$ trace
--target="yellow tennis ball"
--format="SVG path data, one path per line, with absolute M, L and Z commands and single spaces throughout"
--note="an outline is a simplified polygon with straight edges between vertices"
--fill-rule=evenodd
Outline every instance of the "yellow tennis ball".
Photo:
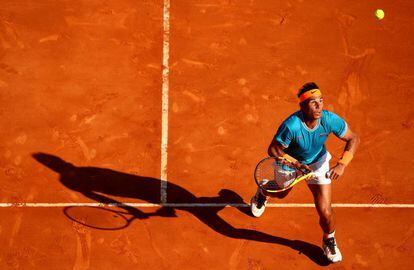
M 375 16 L 378 20 L 382 20 L 384 18 L 385 14 L 383 10 L 381 9 L 377 9 L 375 12 Z

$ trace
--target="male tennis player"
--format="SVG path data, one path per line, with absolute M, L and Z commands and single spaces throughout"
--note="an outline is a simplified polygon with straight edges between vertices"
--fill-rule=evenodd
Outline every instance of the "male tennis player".
M 292 114 L 282 123 L 270 145 L 268 151 L 268 155 L 276 157 L 283 157 L 292 160 L 296 168 L 303 168 L 314 171 L 316 177 L 308 181 L 308 186 L 312 193 L 314 198 L 314 203 L 320 218 L 319 222 L 323 232 L 323 242 L 322 246 L 327 258 L 332 262 L 338 262 L 342 260 L 342 256 L 340 251 L 337 246 L 334 235 L 335 233 L 335 218 L 333 210 L 331 206 L 331 179 L 337 179 L 343 174 L 346 167 L 351 161 L 359 143 L 359 139 L 358 135 L 354 133 L 343 119 L 331 111 L 323 110 L 323 103 L 322 94 L 315 82 L 311 82 L 303 85 L 299 90 L 297 95 L 299 99 L 300 110 Z M 330 170 L 329 163 L 331 157 L 330 153 L 326 151 L 325 142 L 331 132 L 346 143 L 342 157 Z M 257 217 L 261 216 L 265 209 L 267 198 L 263 193 L 259 187 L 251 202 L 251 210 L 253 215 Z M 289 193 L 291 189 L 276 196 L 279 198 L 283 198 Z

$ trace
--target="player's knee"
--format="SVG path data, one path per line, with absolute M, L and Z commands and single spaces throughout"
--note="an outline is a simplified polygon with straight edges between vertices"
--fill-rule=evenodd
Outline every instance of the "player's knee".
M 327 220 L 330 220 L 333 214 L 332 208 L 330 207 L 323 207 L 320 211 L 320 213 L 321 217 Z

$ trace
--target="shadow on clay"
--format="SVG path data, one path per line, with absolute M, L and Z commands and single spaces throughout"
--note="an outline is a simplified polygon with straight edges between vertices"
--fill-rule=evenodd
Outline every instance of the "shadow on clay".
M 152 213 L 145 213 L 137 208 L 124 204 L 108 196 L 139 199 L 154 204 L 160 204 L 160 179 L 124 173 L 105 168 L 91 167 L 79 167 L 67 162 L 56 156 L 43 153 L 34 153 L 32 158 L 60 175 L 60 181 L 64 186 L 85 196 L 99 203 L 108 204 L 115 204 L 131 217 L 130 221 L 137 219 L 145 219 L 155 216 L 170 218 L 174 218 L 176 209 L 189 212 L 214 231 L 230 238 L 241 239 L 276 244 L 289 247 L 306 256 L 318 265 L 325 266 L 329 264 L 320 247 L 300 240 L 291 240 L 250 229 L 236 228 L 217 215 L 227 204 L 244 204 L 243 200 L 237 193 L 223 188 L 216 197 L 197 197 L 189 191 L 169 181 L 168 186 L 168 199 L 174 203 L 221 204 L 217 207 L 201 207 L 165 206 Z M 251 216 L 249 208 L 240 206 L 239 211 L 247 215 Z M 67 217 L 76 221 L 69 213 L 68 208 L 63 211 Z M 131 223 L 127 222 L 123 229 Z

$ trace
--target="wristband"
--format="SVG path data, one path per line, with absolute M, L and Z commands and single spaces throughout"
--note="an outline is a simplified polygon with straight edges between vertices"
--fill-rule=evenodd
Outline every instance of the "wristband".
M 341 159 L 337 162 L 341 164 L 342 164 L 346 166 L 350 163 L 353 158 L 353 153 L 349 151 L 344 151 L 344 152 Z

